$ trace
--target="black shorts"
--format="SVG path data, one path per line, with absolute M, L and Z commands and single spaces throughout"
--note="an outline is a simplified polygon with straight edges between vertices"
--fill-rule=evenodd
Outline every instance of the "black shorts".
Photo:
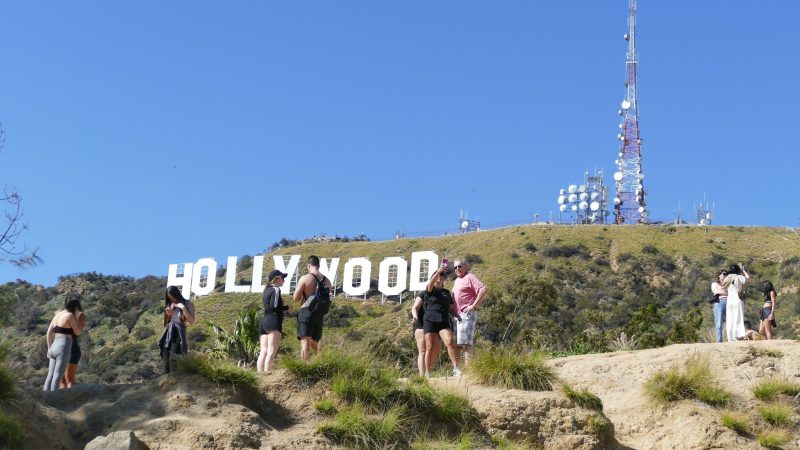
M 431 322 L 426 320 L 423 325 L 423 329 L 425 334 L 432 333 L 438 333 L 442 330 L 451 329 L 451 326 L 449 322 Z
M 412 325 L 412 334 L 413 334 L 419 329 L 423 329 L 423 323 L 415 320 Z
M 314 314 L 309 311 L 308 308 L 300 308 L 297 317 L 297 338 L 300 339 L 304 337 L 309 337 L 313 340 L 317 341 L 321 341 L 324 316 Z
M 260 335 L 267 334 L 275 331 L 282 332 L 282 318 L 276 315 L 265 315 L 262 319 L 260 323 L 259 332 Z
M 770 307 L 760 308 L 760 321 L 764 321 L 765 320 L 772 314 L 772 308 Z M 770 323 L 773 328 L 778 326 L 777 325 L 775 319 L 773 318 L 770 322 Z
M 78 341 L 77 337 L 72 337 L 72 344 L 69 363 L 77 365 L 81 357 L 81 350 Z

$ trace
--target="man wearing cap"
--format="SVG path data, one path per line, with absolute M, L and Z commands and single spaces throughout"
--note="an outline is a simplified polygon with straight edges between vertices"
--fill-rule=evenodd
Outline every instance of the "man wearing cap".
M 462 319 L 457 325 L 457 333 L 456 344 L 463 353 L 461 360 L 465 366 L 470 362 L 472 349 L 474 341 L 475 327 L 477 316 L 477 310 L 486 294 L 486 289 L 483 283 L 473 274 L 469 272 L 470 267 L 462 257 L 454 261 L 454 266 L 457 277 L 454 283 L 452 292 L 457 308 Z
M 310 311 L 308 307 L 317 288 L 317 283 L 324 283 L 331 293 L 333 289 L 330 281 L 323 275 L 319 272 L 320 260 L 316 255 L 310 255 L 307 261 L 307 267 L 308 273 L 299 279 L 294 295 L 294 300 L 301 303 L 301 307 L 297 315 L 297 336 L 301 343 L 300 357 L 305 361 L 309 359 L 311 350 L 318 351 L 322 333 L 324 315 Z

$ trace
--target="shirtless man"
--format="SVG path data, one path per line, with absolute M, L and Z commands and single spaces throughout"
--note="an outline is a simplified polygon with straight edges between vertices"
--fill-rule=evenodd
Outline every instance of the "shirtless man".
M 330 292 L 334 291 L 331 282 L 323 275 L 319 272 L 320 260 L 316 255 L 310 255 L 307 261 L 307 267 L 308 273 L 299 279 L 293 296 L 294 300 L 301 304 L 297 316 L 297 336 L 301 343 L 300 355 L 302 360 L 307 361 L 310 357 L 310 350 L 319 351 L 319 341 L 321 340 L 324 315 L 313 313 L 309 310 L 308 306 L 316 290 L 318 282 L 324 283 L 328 288 Z

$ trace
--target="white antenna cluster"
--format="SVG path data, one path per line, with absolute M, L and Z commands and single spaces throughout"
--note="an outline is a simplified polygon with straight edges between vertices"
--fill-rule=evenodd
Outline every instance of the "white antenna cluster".
M 462 210 L 459 215 L 459 232 L 464 233 L 471 232 L 480 230 L 480 222 L 477 220 L 470 220 L 467 214 Z
M 596 172 L 594 176 L 590 176 L 588 170 L 585 174 L 585 180 L 583 185 L 570 184 L 566 189 L 560 189 L 557 201 L 559 205 L 559 210 L 561 214 L 566 213 L 573 223 L 588 224 L 595 224 L 606 223 L 606 219 L 609 213 L 607 207 L 608 188 L 604 185 L 602 171 Z

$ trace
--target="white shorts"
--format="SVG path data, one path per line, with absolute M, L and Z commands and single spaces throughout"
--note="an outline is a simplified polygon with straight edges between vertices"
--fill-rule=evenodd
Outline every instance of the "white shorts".
M 473 345 L 477 315 L 477 311 L 472 311 L 468 313 L 464 313 L 460 314 L 462 321 L 457 323 L 457 332 L 456 345 Z

